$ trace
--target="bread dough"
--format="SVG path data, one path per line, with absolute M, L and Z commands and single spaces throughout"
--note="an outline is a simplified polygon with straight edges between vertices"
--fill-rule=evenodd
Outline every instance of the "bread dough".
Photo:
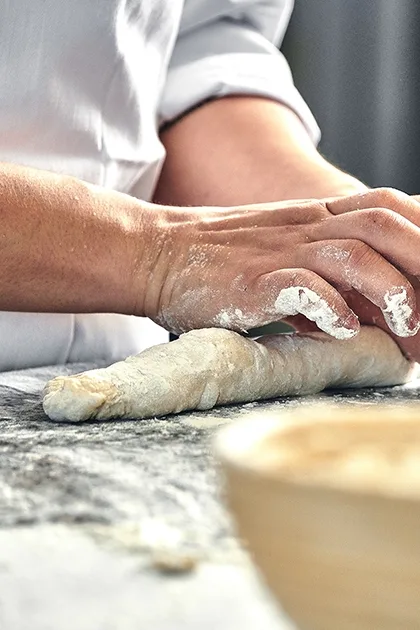
M 52 420 L 63 421 L 103 420 L 113 418 L 146 418 L 189 410 L 206 410 L 218 405 L 246 402 L 283 396 L 313 394 L 326 388 L 345 387 L 388 386 L 407 382 L 413 375 L 414 365 L 405 359 L 395 342 L 385 332 L 373 327 L 364 327 L 353 340 L 340 341 L 320 332 L 304 334 L 274 335 L 262 337 L 255 341 L 228 330 L 213 328 L 192 331 L 181 336 L 179 340 L 153 347 L 104 369 L 96 369 L 73 376 L 60 376 L 49 382 L 45 388 L 43 404 L 46 413 Z

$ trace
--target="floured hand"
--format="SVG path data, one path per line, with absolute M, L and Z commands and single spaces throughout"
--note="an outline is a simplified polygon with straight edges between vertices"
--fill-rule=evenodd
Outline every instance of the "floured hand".
M 406 195 L 386 189 L 378 189 L 347 198 L 298 201 L 220 209 L 199 208 L 183 209 L 170 208 L 156 219 L 157 234 L 161 235 L 150 247 L 156 251 L 144 304 L 144 313 L 169 330 L 179 333 L 196 328 L 215 326 L 239 330 L 245 330 L 299 314 L 314 322 L 318 328 L 339 339 L 347 339 L 357 334 L 359 327 L 358 317 L 342 297 L 349 291 L 354 291 L 379 308 L 389 329 L 399 337 L 414 336 L 419 329 L 415 293 L 407 275 L 420 275 L 420 263 L 416 253 L 420 246 L 420 230 L 417 226 L 420 204 Z

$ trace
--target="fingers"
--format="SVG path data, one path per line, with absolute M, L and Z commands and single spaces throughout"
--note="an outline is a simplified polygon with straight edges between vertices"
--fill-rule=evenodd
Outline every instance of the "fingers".
M 311 238 L 321 241 L 332 239 L 354 239 L 369 246 L 400 268 L 413 275 L 420 275 L 420 262 L 418 254 L 420 241 L 420 228 L 405 218 L 390 210 L 382 208 L 368 209 L 362 212 L 352 212 L 333 217 L 317 224 L 311 232 Z
M 272 321 L 300 314 L 315 323 L 320 329 L 338 339 L 348 339 L 356 335 L 360 327 L 357 317 L 336 289 L 314 272 L 303 269 L 287 269 L 269 273 L 259 278 L 254 294 L 260 296 L 269 294 L 270 298 L 266 309 L 266 313 Z
M 345 294 L 345 298 L 350 307 L 357 312 L 360 319 L 361 324 L 375 325 L 379 327 L 390 335 L 398 345 L 406 357 L 417 362 L 420 360 L 420 333 L 414 336 L 407 338 L 400 338 L 390 331 L 379 309 L 364 297 L 354 291 L 350 291 Z M 420 288 L 416 291 L 418 301 L 420 298 Z M 299 321 L 299 331 L 301 323 Z
M 389 263 L 379 254 L 367 245 L 356 240 L 341 240 L 338 247 L 337 241 L 328 241 L 308 244 L 304 249 L 305 264 L 327 281 L 341 286 L 344 290 L 354 289 L 374 304 L 380 308 L 389 327 L 396 335 L 403 337 L 414 336 L 420 328 L 420 322 L 417 316 L 416 299 L 414 288 L 404 275 Z
M 378 188 L 352 196 L 327 200 L 326 205 L 329 211 L 335 215 L 339 215 L 360 210 L 365 210 L 375 208 L 387 209 L 397 214 L 420 227 L 420 197 L 412 197 L 400 191 L 390 188 Z
M 315 256 L 316 263 L 309 267 L 330 281 L 343 284 L 343 277 L 350 282 L 350 286 L 381 308 L 385 320 L 392 332 L 401 337 L 414 336 L 420 329 L 413 286 L 390 262 L 408 274 L 416 276 L 420 275 L 420 263 L 418 255 L 420 239 L 420 204 L 418 200 L 399 191 L 386 188 L 373 190 L 351 197 L 326 201 L 327 208 L 335 216 L 314 226 L 311 237 L 320 241 L 334 239 L 335 243 L 332 250 L 331 243 L 321 247 L 320 254 Z M 335 258 L 332 265 L 331 252 L 335 252 Z M 326 263 L 329 255 L 331 264 Z M 304 249 L 311 251 L 310 245 Z

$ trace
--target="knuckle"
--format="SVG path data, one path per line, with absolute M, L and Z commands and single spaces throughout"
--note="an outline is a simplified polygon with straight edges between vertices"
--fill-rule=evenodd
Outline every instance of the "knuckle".
M 306 215 L 308 219 L 308 222 L 316 222 L 324 220 L 328 218 L 330 214 L 325 203 L 320 200 L 315 200 L 309 204 L 306 210 Z
M 382 229 L 391 230 L 389 229 L 400 228 L 403 220 L 401 216 L 397 213 L 387 208 L 377 208 L 370 211 L 366 216 L 367 221 L 368 225 L 366 227 L 376 226 Z
M 385 207 L 392 209 L 401 199 L 401 194 L 399 191 L 389 187 L 383 187 L 375 190 L 371 193 L 375 200 Z
M 316 224 L 328 218 L 330 215 L 327 205 L 320 200 L 313 200 L 309 201 L 306 201 L 290 207 L 287 216 L 290 225 L 294 227 L 296 226 Z M 285 212 L 279 218 L 284 221 Z
M 309 289 L 314 288 L 318 283 L 318 276 L 313 272 L 307 269 L 296 269 L 290 270 L 289 276 L 287 284 L 290 286 L 302 286 Z
M 348 247 L 349 255 L 347 260 L 352 266 L 359 267 L 368 267 L 372 265 L 376 262 L 377 255 L 375 251 L 371 249 L 368 245 L 360 241 L 348 241 Z

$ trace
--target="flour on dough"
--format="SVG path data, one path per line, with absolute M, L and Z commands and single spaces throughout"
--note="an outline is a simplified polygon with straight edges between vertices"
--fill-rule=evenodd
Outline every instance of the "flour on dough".
M 346 387 L 388 386 L 408 382 L 414 375 L 414 365 L 405 358 L 394 341 L 383 331 L 374 327 L 362 327 L 360 333 L 352 340 L 338 340 L 320 332 L 304 334 L 276 335 L 262 337 L 256 341 L 242 336 L 232 331 L 216 328 L 197 330 L 184 334 L 177 341 L 152 347 L 139 354 L 105 368 L 88 371 L 78 375 L 57 377 L 48 383 L 44 392 L 43 406 L 46 413 L 52 420 L 63 421 L 103 420 L 113 418 L 144 418 L 164 415 L 189 410 L 206 410 L 218 405 L 247 402 L 281 396 L 313 394 L 327 388 Z

